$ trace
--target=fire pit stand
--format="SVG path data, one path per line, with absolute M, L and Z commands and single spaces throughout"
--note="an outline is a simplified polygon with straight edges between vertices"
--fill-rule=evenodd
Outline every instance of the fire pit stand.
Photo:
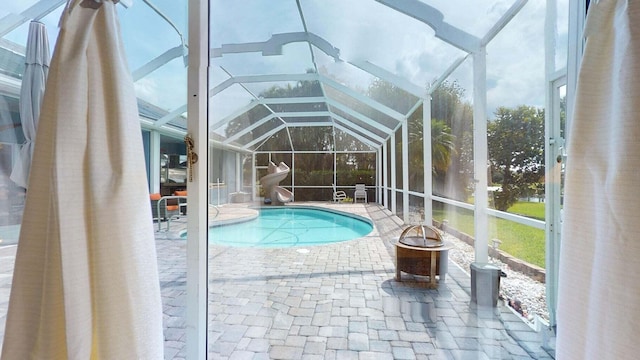
M 405 229 L 402 233 L 396 245 L 396 281 L 402 281 L 401 272 L 417 275 L 429 276 L 429 288 L 437 288 L 436 276 L 439 276 L 441 281 L 445 280 L 446 273 L 448 269 L 448 251 L 450 247 L 446 245 L 437 229 L 426 225 L 412 225 Z

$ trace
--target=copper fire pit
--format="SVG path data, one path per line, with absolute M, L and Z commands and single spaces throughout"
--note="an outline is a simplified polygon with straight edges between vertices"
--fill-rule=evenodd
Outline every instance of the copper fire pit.
M 449 247 L 445 245 L 439 232 L 437 229 L 426 225 L 412 225 L 405 229 L 402 233 L 396 245 L 396 280 L 401 282 L 401 272 L 417 275 L 429 276 L 430 287 L 437 287 L 436 280 L 437 275 L 443 280 L 447 269 L 448 253 Z

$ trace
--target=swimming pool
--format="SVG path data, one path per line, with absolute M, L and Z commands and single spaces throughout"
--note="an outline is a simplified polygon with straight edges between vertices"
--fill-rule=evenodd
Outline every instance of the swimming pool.
M 260 208 L 259 215 L 256 219 L 240 223 L 216 226 L 209 229 L 209 242 L 216 244 L 241 247 L 265 247 L 269 248 L 280 247 L 309 246 L 340 242 L 365 236 L 373 230 L 371 223 L 359 218 L 348 214 L 314 208 L 291 207 Z

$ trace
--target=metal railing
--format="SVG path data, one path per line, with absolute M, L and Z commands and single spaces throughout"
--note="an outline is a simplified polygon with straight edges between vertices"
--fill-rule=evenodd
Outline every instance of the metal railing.
M 180 216 L 184 207 L 186 210 L 187 202 L 187 196 L 162 196 L 158 201 L 156 205 L 157 209 L 158 231 L 162 231 L 162 223 L 163 215 L 161 211 L 164 208 L 164 215 L 166 219 L 167 224 L 166 231 L 169 231 L 170 227 L 171 220 Z M 169 216 L 169 212 L 167 209 L 167 200 L 171 199 L 178 199 L 178 210 L 176 214 Z

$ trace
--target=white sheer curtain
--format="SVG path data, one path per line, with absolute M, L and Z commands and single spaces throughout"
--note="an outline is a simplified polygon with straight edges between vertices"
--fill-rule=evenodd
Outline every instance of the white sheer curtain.
M 638 332 L 640 321 L 640 187 L 640 1 L 602 0 L 591 4 L 585 27 L 586 46 L 578 81 L 574 119 L 569 133 L 568 158 L 566 170 L 565 217 L 560 261 L 556 358 L 561 359 L 629 359 L 638 357 Z
M 113 1 L 73 0 L 64 12 L 59 37 L 51 64 L 38 130 L 16 261 L 1 359 L 163 359 L 162 308 L 153 229 L 135 92 L 123 49 L 115 6 Z

